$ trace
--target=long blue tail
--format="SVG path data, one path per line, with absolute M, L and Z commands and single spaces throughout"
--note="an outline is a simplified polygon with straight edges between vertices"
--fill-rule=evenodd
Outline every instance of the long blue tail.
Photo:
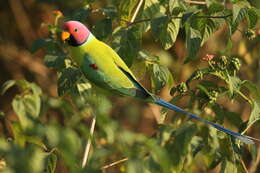
M 190 118 L 191 118 L 202 121 L 203 122 L 219 130 L 237 138 L 243 142 L 249 144 L 254 144 L 254 141 L 250 139 L 254 139 L 254 138 L 244 135 L 241 134 L 227 129 L 217 124 L 211 122 L 202 118 L 201 118 L 194 114 L 188 112 L 182 109 L 181 108 L 170 103 L 160 99 L 159 99 L 155 101 L 155 104 L 157 104 L 164 107 L 186 115 Z

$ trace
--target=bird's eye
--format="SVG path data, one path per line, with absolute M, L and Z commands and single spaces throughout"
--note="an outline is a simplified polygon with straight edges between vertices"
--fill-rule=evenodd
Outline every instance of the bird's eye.
M 77 32 L 79 30 L 76 28 L 75 27 L 74 32 Z

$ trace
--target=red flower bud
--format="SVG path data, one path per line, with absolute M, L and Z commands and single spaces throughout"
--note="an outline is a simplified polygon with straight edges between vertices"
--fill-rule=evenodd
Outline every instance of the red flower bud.
M 214 57 L 214 55 L 208 54 L 206 54 L 206 56 L 202 58 L 202 60 L 207 61 L 209 61 L 213 59 Z

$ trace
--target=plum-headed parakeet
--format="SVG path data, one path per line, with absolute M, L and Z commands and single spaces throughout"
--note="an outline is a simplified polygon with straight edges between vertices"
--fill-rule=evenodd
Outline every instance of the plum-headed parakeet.
M 64 23 L 63 27 L 63 31 L 61 35 L 62 40 L 66 41 L 69 46 L 69 51 L 71 56 L 81 70 L 84 76 L 92 83 L 99 87 L 124 96 L 130 96 L 142 99 L 146 101 L 150 102 L 181 113 L 189 117 L 203 122 L 219 130 L 237 138 L 246 143 L 251 144 L 255 143 L 250 139 L 254 139 L 254 138 L 232 131 L 212 122 L 206 120 L 186 111 L 181 108 L 163 100 L 147 91 L 137 80 L 136 78 L 128 67 L 120 57 L 111 47 L 95 38 L 95 36 L 90 32 L 86 26 L 81 23 L 77 21 L 69 21 Z

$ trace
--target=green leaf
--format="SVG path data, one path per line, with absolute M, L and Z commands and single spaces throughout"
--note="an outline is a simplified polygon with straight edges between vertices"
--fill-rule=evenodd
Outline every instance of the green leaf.
M 18 122 L 12 122 L 11 127 L 14 138 L 15 143 L 19 145 L 20 147 L 24 147 L 25 146 L 26 138 L 24 134 L 23 130 L 21 126 Z
M 23 127 L 27 128 L 28 127 L 32 127 L 33 123 L 31 119 L 34 118 L 38 117 L 38 116 L 40 112 L 40 97 L 37 95 L 26 95 L 22 96 L 17 96 L 13 99 L 12 104 L 12 106 L 15 112 L 18 116 L 22 126 Z
M 42 142 L 41 138 L 40 138 L 36 136 L 25 136 L 25 138 L 26 142 L 34 144 L 40 147 L 44 150 L 47 151 L 48 149 L 44 143 Z
M 10 81 L 6 81 L 3 85 L 1 89 L 1 95 L 2 95 L 10 88 L 16 84 L 16 81 L 14 80 L 8 80 Z
M 239 24 L 240 23 L 241 23 L 243 19 L 245 19 L 248 15 L 248 9 L 250 6 L 250 4 L 246 1 L 239 1 L 239 2 L 233 5 L 233 17 L 231 25 L 231 33 L 235 33 L 234 32 L 237 28 Z
M 196 126 L 193 124 L 185 124 L 180 127 L 179 127 L 174 135 L 175 138 L 174 139 L 172 143 L 168 143 L 166 147 L 168 152 L 172 153 L 171 154 L 172 160 L 172 164 L 177 172 L 180 172 L 183 166 L 185 161 L 185 157 L 187 156 L 189 147 L 191 144 L 192 137 L 193 137 L 197 130 Z
M 154 162 L 154 167 L 158 166 L 157 165 L 157 164 L 161 166 L 161 169 L 156 169 L 158 170 L 162 170 L 159 172 L 167 173 L 171 172 L 171 162 L 169 158 L 169 156 L 166 150 L 162 147 L 158 145 L 156 141 L 152 140 L 148 140 L 148 142 L 146 142 L 146 145 L 150 152 L 152 159 Z
M 237 164 L 236 166 L 235 164 L 231 162 L 226 159 L 222 161 L 220 173 L 228 173 L 232 172 L 233 173 L 237 173 L 238 172 L 237 168 Z
M 185 6 L 186 4 L 181 0 L 169 0 L 168 4 L 169 6 L 169 10 L 170 14 L 174 15 L 175 16 L 179 15 L 179 13 L 184 12 L 186 10 L 186 6 Z
M 198 152 L 202 150 L 205 146 L 205 142 L 204 142 L 203 138 L 202 138 L 198 136 L 194 136 L 192 139 L 190 145 L 191 143 L 191 149 L 192 157 L 195 157 Z
M 106 19 L 108 18 L 101 20 L 97 22 L 92 31 L 97 38 L 101 40 L 102 40 L 112 34 L 112 20 L 110 19 Z
M 128 161 L 126 172 L 133 173 L 143 173 L 144 171 L 144 165 L 142 160 L 136 159 L 134 160 L 132 159 Z
M 232 96 L 236 91 L 237 93 L 240 89 L 242 84 L 242 82 L 238 77 L 234 76 L 228 76 L 228 80 L 227 83 L 228 81 L 229 90 Z
M 185 12 L 184 12 L 182 16 L 181 23 L 182 27 L 186 22 L 188 22 L 189 19 L 193 17 L 191 16 L 193 16 L 199 12 L 198 9 L 192 8 L 187 9 Z
M 52 40 L 48 38 L 40 38 L 36 40 L 35 40 L 32 45 L 30 49 L 31 53 L 34 53 L 39 49 L 47 46 Z
M 241 85 L 247 88 L 250 92 L 250 93 L 255 100 L 260 101 L 260 92 L 256 85 L 252 82 L 247 80 L 244 80 Z
M 140 1 L 136 0 L 123 0 L 125 1 L 120 1 L 120 3 L 118 7 L 118 13 L 121 20 L 120 21 L 120 25 L 123 26 L 127 26 L 128 23 L 126 22 L 130 22 L 130 21 L 132 17 L 133 11 L 138 3 Z
M 191 27 L 187 25 L 185 28 L 186 30 L 186 40 L 187 54 L 188 54 L 187 58 L 186 58 L 184 63 L 187 63 L 196 58 L 197 52 L 198 52 L 202 41 L 202 37 L 200 31 L 192 28 L 193 27 Z
M 135 60 L 130 69 L 131 69 L 131 70 L 137 79 L 140 80 L 143 78 L 144 78 L 146 71 L 146 65 L 145 61 Z
M 160 4 L 159 0 L 146 0 L 144 4 L 144 8 L 142 13 L 141 15 L 141 19 L 150 19 L 162 16 L 165 14 L 166 9 L 161 5 Z M 150 28 L 150 22 L 148 21 L 146 22 L 144 22 L 141 24 L 142 28 L 142 32 L 147 32 Z
M 202 46 L 207 40 L 218 28 L 224 24 L 225 20 L 223 19 L 202 19 L 203 21 L 203 25 L 200 27 L 202 27 L 201 31 L 202 37 L 203 38 L 201 44 Z
M 57 158 L 56 154 L 52 152 L 52 153 L 49 154 L 47 158 L 47 168 L 46 173 L 55 173 L 55 171 L 57 163 Z
M 208 8 L 209 15 L 210 14 L 212 14 L 220 12 L 224 10 L 224 6 L 223 5 L 219 3 L 214 3 L 214 2 L 210 4 Z
M 252 28 L 256 26 L 258 20 L 258 16 L 256 10 L 255 12 L 254 8 L 249 8 L 247 12 L 248 12 L 247 20 L 249 25 L 249 28 Z
M 77 93 L 75 89 L 76 89 L 76 83 L 82 76 L 81 71 L 77 68 L 73 67 L 69 67 L 62 70 L 61 71 L 58 77 L 58 95 L 61 96 L 62 96 L 68 93 L 76 94 Z
M 253 101 L 252 109 L 248 123 L 248 125 L 250 125 L 255 122 L 255 121 L 260 120 L 260 100 L 258 101 Z
M 119 27 L 116 29 L 115 30 L 113 34 L 113 40 L 112 45 L 111 45 L 114 49 L 120 56 L 129 67 L 132 65 L 134 58 L 136 58 L 138 54 L 139 50 L 141 46 L 141 33 L 139 28 L 135 26 L 133 27 L 127 28 L 123 28 Z
M 246 10 L 244 10 L 248 7 L 250 7 L 250 4 L 246 1 L 240 1 L 237 3 L 233 4 L 233 22 L 237 22 L 242 20 L 246 15 Z
M 225 111 L 222 107 L 221 108 L 219 104 L 214 104 L 212 107 L 212 108 L 216 115 L 216 120 L 221 124 L 223 124 L 224 123 Z
M 173 83 L 173 78 L 171 73 L 167 67 L 158 64 L 154 64 L 150 66 L 151 76 L 152 87 L 155 92 L 157 92 L 165 86 L 168 85 L 170 88 Z
M 103 13 L 103 14 L 111 19 L 112 19 L 116 18 L 118 13 L 117 14 L 117 9 L 113 6 L 108 6 L 104 7 L 100 9 Z
M 210 164 L 208 169 L 211 170 L 215 168 L 215 167 L 219 165 L 219 164 L 223 159 L 220 154 L 219 152 L 215 152 L 214 157 L 213 155 L 213 159 Z
M 10 142 L 6 144 L 8 144 L 8 148 L 3 148 L 3 143 L 1 140 L 1 146 L 0 151 L 2 156 L 4 156 L 4 160 L 5 160 L 7 164 L 3 170 L 5 172 L 16 172 L 37 173 L 43 173 L 44 171 L 44 163 L 46 155 L 41 149 L 32 145 L 29 145 L 25 147 L 27 148 L 23 148 Z
M 160 41 L 164 49 L 168 49 L 171 48 L 176 40 L 179 31 L 180 25 L 180 20 L 178 19 L 173 19 L 166 17 L 168 16 L 165 16 L 153 19 L 152 18 L 151 25 L 151 29 L 153 34 L 156 39 Z
M 62 54 L 51 53 L 53 54 L 46 54 L 44 58 L 44 63 L 47 67 L 59 70 L 60 69 L 64 68 L 65 66 L 65 61 L 64 63 L 66 56 Z
M 24 80 L 19 80 L 15 82 L 17 83 L 17 85 L 21 87 L 23 90 L 23 94 L 21 95 L 16 95 L 12 102 L 12 106 L 19 119 L 21 124 L 23 128 L 32 127 L 33 123 L 32 120 L 37 118 L 39 116 L 41 107 L 41 99 L 40 94 L 41 96 L 41 90 L 38 86 L 33 83 L 30 83 Z
M 138 56 L 139 54 L 138 58 L 139 57 L 141 61 L 145 61 L 151 63 L 159 63 L 159 57 L 152 54 L 148 51 L 146 50 L 140 50 Z

